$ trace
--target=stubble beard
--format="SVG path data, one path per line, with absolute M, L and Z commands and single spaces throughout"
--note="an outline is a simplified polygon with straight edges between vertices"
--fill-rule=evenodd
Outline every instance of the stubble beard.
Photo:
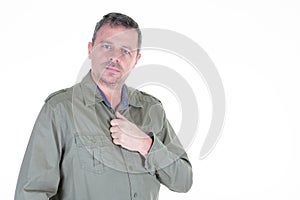
M 115 78 L 112 80 L 108 79 L 110 78 L 105 78 L 104 76 L 100 76 L 99 80 L 99 84 L 100 83 L 107 86 L 111 88 L 114 88 L 119 85 L 123 84 L 121 80 L 121 76 L 120 78 Z
M 97 75 L 97 82 L 102 85 L 104 85 L 109 88 L 116 89 L 116 88 L 120 88 L 124 85 L 125 81 L 126 80 L 128 76 L 123 74 L 120 71 L 119 73 L 121 74 L 116 75 L 110 72 L 102 72 L 102 74 L 94 74 Z
M 116 67 L 120 70 L 119 74 L 115 74 L 111 72 L 106 71 L 106 69 L 105 69 L 109 64 L 109 62 L 105 62 L 107 63 L 103 63 L 100 67 L 104 67 L 103 68 L 101 71 L 101 72 L 97 70 L 97 68 L 93 70 L 93 67 L 92 69 L 92 73 L 94 77 L 94 81 L 95 81 L 100 84 L 110 88 L 122 87 L 124 85 L 125 81 L 129 75 L 130 71 L 125 74 L 122 73 L 122 67 L 120 66 Z

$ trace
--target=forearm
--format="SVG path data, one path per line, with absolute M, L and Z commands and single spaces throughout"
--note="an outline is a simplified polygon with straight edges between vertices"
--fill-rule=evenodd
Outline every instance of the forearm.
M 159 137 L 154 136 L 153 138 L 154 140 L 151 148 L 149 153 L 146 158 L 145 166 L 148 171 L 153 174 L 155 173 L 158 179 L 161 183 L 165 185 L 171 190 L 178 192 L 187 192 L 191 188 L 193 180 L 192 167 L 184 150 L 179 146 L 175 144 L 164 145 L 158 138 Z
M 15 195 L 15 200 L 48 200 L 52 196 L 56 194 L 60 178 L 58 161 L 59 160 L 55 161 L 49 158 L 59 157 L 52 153 L 49 157 L 49 154 L 41 152 L 38 156 L 37 153 L 32 152 L 33 148 L 32 149 L 33 144 L 31 142 L 25 155 L 20 171 L 16 188 Z M 50 148 L 45 147 L 46 150 Z M 43 160 L 41 156 L 45 158 Z M 37 147 L 36 145 L 33 147 Z
M 56 139 L 61 137 L 57 133 L 57 126 L 54 127 L 55 121 L 52 114 L 54 112 L 50 106 L 47 103 L 42 109 L 39 115 L 32 132 L 24 158 L 22 164 L 19 175 L 15 193 L 15 200 L 48 200 L 52 196 L 56 194 L 60 178 L 59 164 L 61 155 L 61 149 L 60 142 Z

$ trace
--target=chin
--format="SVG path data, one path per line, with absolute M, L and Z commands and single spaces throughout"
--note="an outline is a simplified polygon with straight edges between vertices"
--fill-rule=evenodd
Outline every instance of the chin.
M 123 82 L 118 79 L 117 80 L 115 79 L 111 80 L 113 79 L 105 79 L 101 78 L 100 81 L 101 82 L 107 85 L 115 86 L 120 84 Z

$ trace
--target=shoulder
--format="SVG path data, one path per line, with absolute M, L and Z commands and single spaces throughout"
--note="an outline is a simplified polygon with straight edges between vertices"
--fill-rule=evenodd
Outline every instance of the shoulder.
M 145 92 L 131 87 L 127 87 L 129 98 L 132 101 L 136 103 L 142 103 L 157 104 L 161 104 L 161 101 L 157 98 L 152 95 Z
M 139 91 L 138 89 L 138 95 L 143 99 L 147 101 L 158 103 L 161 103 L 161 101 L 157 98 L 152 95 L 147 93 L 143 91 Z
M 46 103 L 53 105 L 63 102 L 64 102 L 70 98 L 67 97 L 71 96 L 70 93 L 71 91 L 72 93 L 72 88 L 64 88 L 66 89 L 62 89 L 54 92 L 49 95 L 48 96 L 45 100 L 45 104 Z

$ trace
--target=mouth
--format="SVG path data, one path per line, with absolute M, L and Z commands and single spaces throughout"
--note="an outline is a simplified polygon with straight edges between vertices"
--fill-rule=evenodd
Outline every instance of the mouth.
M 108 66 L 107 65 L 106 70 L 113 72 L 120 72 L 120 70 L 116 67 L 112 66 Z

